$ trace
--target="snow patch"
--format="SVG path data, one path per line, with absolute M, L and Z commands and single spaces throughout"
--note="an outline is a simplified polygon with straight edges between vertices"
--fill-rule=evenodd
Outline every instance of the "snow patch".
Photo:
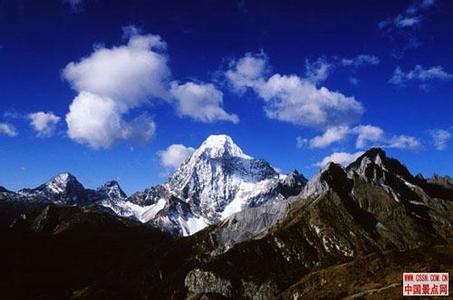
M 157 203 L 147 206 L 141 206 L 128 201 L 121 200 L 117 201 L 105 201 L 101 202 L 102 206 L 112 209 L 117 215 L 124 217 L 133 217 L 143 223 L 147 222 L 155 217 L 158 212 L 164 208 L 166 201 L 165 199 L 160 199 Z

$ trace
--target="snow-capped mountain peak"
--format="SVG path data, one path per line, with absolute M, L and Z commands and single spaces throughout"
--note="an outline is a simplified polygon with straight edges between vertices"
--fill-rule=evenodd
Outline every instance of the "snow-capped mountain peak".
M 114 180 L 107 182 L 103 185 L 97 189 L 97 192 L 103 194 L 108 197 L 111 201 L 112 200 L 126 199 L 127 197 L 126 193 L 122 190 L 118 182 Z
M 88 200 L 87 192 L 81 183 L 71 174 L 66 171 L 55 176 L 45 183 L 33 189 L 24 189 L 19 191 L 18 194 L 29 198 L 36 201 L 48 201 L 57 204 L 72 205 L 80 203 L 86 203 Z
M 266 161 L 253 158 L 242 151 L 228 135 L 210 135 L 201 145 L 174 173 L 165 184 L 161 186 L 158 193 L 139 193 L 134 195 L 130 201 L 142 205 L 146 202 L 154 212 L 156 203 L 162 203 L 161 199 L 165 199 L 166 203 L 157 213 L 153 213 L 154 219 L 149 221 L 160 227 L 164 227 L 170 231 L 186 235 L 192 234 L 209 225 L 224 219 L 245 208 L 259 206 L 270 201 L 278 201 L 285 197 L 280 193 L 280 174 L 271 167 Z M 149 198 L 144 202 L 143 197 Z M 176 204 L 171 206 L 171 201 Z
M 202 155 L 206 155 L 211 158 L 230 157 L 237 157 L 247 159 L 253 159 L 244 153 L 234 142 L 230 136 L 226 135 L 210 135 L 194 153 L 192 157 L 198 157 Z
M 60 194 L 66 192 L 69 186 L 73 185 L 74 186 L 81 186 L 81 185 L 78 181 L 73 175 L 68 172 L 62 172 L 64 173 L 59 173 L 46 183 L 45 182 L 44 186 L 47 190 L 56 194 Z

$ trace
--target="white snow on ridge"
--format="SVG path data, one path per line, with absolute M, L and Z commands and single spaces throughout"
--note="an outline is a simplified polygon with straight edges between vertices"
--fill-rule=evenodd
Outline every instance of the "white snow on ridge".
M 47 188 L 53 192 L 57 194 L 63 193 L 69 181 L 69 173 L 60 173 L 49 181 L 46 185 Z
M 238 191 L 235 198 L 226 206 L 221 214 L 221 219 L 223 220 L 238 212 L 239 212 L 249 205 L 249 200 L 259 197 L 262 194 L 266 194 L 276 183 L 275 179 L 267 179 L 257 182 L 253 182 L 241 181 L 241 179 L 237 177 L 232 177 L 233 181 L 235 181 L 238 186 Z M 274 199 L 263 199 L 265 203 L 270 200 L 280 200 L 284 198 L 281 196 Z
M 195 217 L 193 216 L 186 220 L 185 220 L 181 217 L 178 218 L 178 222 L 180 225 L 182 230 L 183 236 L 189 236 L 201 230 L 210 225 L 209 221 L 202 217 Z
M 166 199 L 160 199 L 157 203 L 147 206 L 141 206 L 137 204 L 127 201 L 121 200 L 113 202 L 111 201 L 104 201 L 100 204 L 103 206 L 111 209 L 118 215 L 125 217 L 133 217 L 140 221 L 140 222 L 145 223 L 154 218 L 159 211 L 163 209 L 166 203 Z
M 203 153 L 207 153 L 211 158 L 216 158 L 221 157 L 226 153 L 233 157 L 238 157 L 246 159 L 253 159 L 253 158 L 243 153 L 243 152 L 233 141 L 230 136 L 224 135 L 210 135 L 194 153 L 193 156 L 196 157 Z

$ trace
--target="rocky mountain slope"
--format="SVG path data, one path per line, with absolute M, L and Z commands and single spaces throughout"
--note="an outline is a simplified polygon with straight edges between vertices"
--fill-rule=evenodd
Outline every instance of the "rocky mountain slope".
M 354 260 L 372 253 L 403 251 L 440 244 L 449 244 L 453 241 L 452 214 L 453 204 L 451 200 L 438 198 L 420 186 L 406 168 L 396 160 L 387 157 L 381 149 L 371 149 L 345 169 L 332 163 L 326 166 L 319 174 L 309 181 L 299 197 L 290 203 L 290 207 L 285 217 L 278 221 L 264 236 L 237 244 L 228 251 L 209 260 L 188 273 L 185 283 L 190 293 L 195 296 L 212 293 L 234 298 L 243 296 L 271 298 L 275 297 L 306 275 L 333 265 Z M 302 292 L 298 291 L 289 296 L 297 298 Z
M 24 200 L 23 194 L 0 190 L 0 225 L 7 247 L 1 247 L 1 256 L 8 261 L 7 267 L 0 270 L 4 292 L 32 298 L 113 299 L 202 299 L 289 299 L 360 297 L 391 298 L 401 295 L 401 271 L 453 271 L 451 254 L 453 239 L 453 189 L 442 181 L 415 177 L 398 160 L 387 157 L 385 152 L 377 148 L 370 149 L 346 168 L 330 163 L 307 182 L 295 172 L 283 179 L 266 164 L 257 162 L 230 145 L 219 150 L 207 147 L 185 162 L 173 180 L 126 198 L 116 183 L 109 183 L 95 191 L 87 191 L 88 203 L 83 206 Z M 156 205 L 156 199 L 165 199 L 165 203 L 152 219 L 163 220 L 170 213 L 187 220 L 194 216 L 202 216 L 214 223 L 187 238 L 169 236 L 132 218 L 120 217 L 102 203 L 127 203 L 134 209 L 124 212 L 124 216 L 140 207 Z M 255 183 L 272 178 L 272 184 L 261 190 L 271 194 L 276 192 L 282 197 L 275 201 L 259 202 L 256 197 L 240 198 L 240 188 L 234 190 L 231 179 L 239 174 L 244 175 L 243 169 L 251 176 L 242 176 Z M 207 188 L 224 184 L 233 189 L 221 197 L 204 193 L 197 185 Z M 223 213 L 237 198 L 243 203 L 241 210 L 224 217 Z M 168 189 L 169 182 L 179 189 Z M 224 178 L 216 180 L 222 170 Z M 56 194 L 73 195 L 69 191 Z M 290 192 L 282 186 L 291 187 Z

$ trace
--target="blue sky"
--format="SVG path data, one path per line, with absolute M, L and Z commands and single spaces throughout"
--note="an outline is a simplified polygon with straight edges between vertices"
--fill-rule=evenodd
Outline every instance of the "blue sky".
M 86 187 L 95 187 L 110 179 L 118 179 L 128 194 L 164 181 L 167 174 L 209 135 L 223 133 L 230 135 L 245 152 L 257 158 L 263 158 L 286 173 L 296 168 L 310 178 L 327 160 L 346 163 L 371 146 L 378 145 L 406 164 L 413 173 L 420 172 L 426 176 L 436 173 L 453 175 L 452 135 L 453 131 L 453 41 L 451 37 L 453 2 L 440 0 L 398 1 L 321 1 L 302 3 L 295 1 L 195 1 L 129 1 L 77 0 L 34 1 L 0 0 L 0 185 L 14 190 L 38 185 L 62 170 L 72 172 Z

